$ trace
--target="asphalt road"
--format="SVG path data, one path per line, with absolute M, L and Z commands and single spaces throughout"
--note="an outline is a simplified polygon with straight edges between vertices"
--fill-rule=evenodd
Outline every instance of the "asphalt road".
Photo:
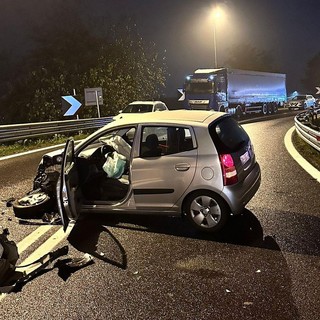
M 234 217 L 223 232 L 217 236 L 202 235 L 194 231 L 182 219 L 165 217 L 86 217 L 76 223 L 69 237 L 69 241 L 62 240 L 58 246 L 68 245 L 72 258 L 81 256 L 79 251 L 91 253 L 95 262 L 79 270 L 72 270 L 65 266 L 65 258 L 24 285 L 0 300 L 1 319 L 224 319 L 294 319 L 317 320 L 320 314 L 320 206 L 319 202 L 320 184 L 313 179 L 291 158 L 284 146 L 284 135 L 293 124 L 293 116 L 281 118 L 244 125 L 254 144 L 256 155 L 262 170 L 262 185 L 242 216 Z M 34 154 L 23 158 L 18 158 L 0 162 L 0 200 L 21 196 L 32 186 L 32 179 L 41 154 Z M 12 211 L 3 200 L 1 207 L 0 225 L 10 228 L 12 240 L 19 242 L 39 226 L 35 220 L 23 223 L 14 217 Z M 20 255 L 22 261 L 60 227 L 54 226 Z

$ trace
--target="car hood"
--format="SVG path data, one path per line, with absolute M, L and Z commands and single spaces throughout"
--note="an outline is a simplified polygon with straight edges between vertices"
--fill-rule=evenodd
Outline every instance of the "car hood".
M 63 153 L 64 149 L 57 149 L 59 150 L 55 150 L 47 153 L 42 156 L 46 156 L 52 158 L 55 156 L 60 155 Z

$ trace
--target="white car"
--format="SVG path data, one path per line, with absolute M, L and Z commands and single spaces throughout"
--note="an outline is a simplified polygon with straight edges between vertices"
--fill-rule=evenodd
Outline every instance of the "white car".
M 152 112 L 161 111 L 168 111 L 168 108 L 164 102 L 160 101 L 136 101 L 132 102 L 122 110 L 118 112 L 120 114 L 112 118 L 115 120 L 121 119 L 125 116 L 133 114 L 134 115 L 142 113 Z
M 303 109 L 314 108 L 316 105 L 316 99 L 311 95 L 298 95 L 292 99 L 289 104 L 289 109 Z

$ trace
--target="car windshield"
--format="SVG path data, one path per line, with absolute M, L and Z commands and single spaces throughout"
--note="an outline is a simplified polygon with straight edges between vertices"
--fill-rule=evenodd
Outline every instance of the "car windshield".
M 248 143 L 249 139 L 248 135 L 242 127 L 238 124 L 236 120 L 230 117 L 225 117 L 217 122 L 215 122 L 209 127 L 209 131 L 211 136 L 214 141 L 216 146 L 219 153 L 229 153 L 236 152 L 246 144 Z
M 132 104 L 123 109 L 122 113 L 137 113 L 152 112 L 152 107 L 154 107 L 150 104 Z
M 213 83 L 211 82 L 196 82 L 192 83 L 187 83 L 185 89 L 186 92 L 189 93 L 210 93 L 208 94 L 213 93 L 214 87 Z
M 307 97 L 303 95 L 298 95 L 300 96 L 296 96 L 296 97 L 292 99 L 295 100 L 303 100 Z

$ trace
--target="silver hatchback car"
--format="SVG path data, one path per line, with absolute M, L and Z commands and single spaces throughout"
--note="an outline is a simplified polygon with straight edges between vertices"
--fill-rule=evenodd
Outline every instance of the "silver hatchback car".
M 224 226 L 230 214 L 239 214 L 259 188 L 261 179 L 260 167 L 256 160 L 252 144 L 245 130 L 229 115 L 225 113 L 206 111 L 179 110 L 158 113 L 151 113 L 140 115 L 135 119 L 122 119 L 112 122 L 94 133 L 75 147 L 72 139 L 67 141 L 63 156 L 52 153 L 45 156 L 41 164 L 43 172 L 48 171 L 52 172 L 54 167 L 61 169 L 61 173 L 57 179 L 55 193 L 59 211 L 66 229 L 69 220 L 76 220 L 81 213 L 88 212 L 112 213 L 116 214 L 125 213 L 176 215 L 186 215 L 194 227 L 206 232 L 217 232 Z

